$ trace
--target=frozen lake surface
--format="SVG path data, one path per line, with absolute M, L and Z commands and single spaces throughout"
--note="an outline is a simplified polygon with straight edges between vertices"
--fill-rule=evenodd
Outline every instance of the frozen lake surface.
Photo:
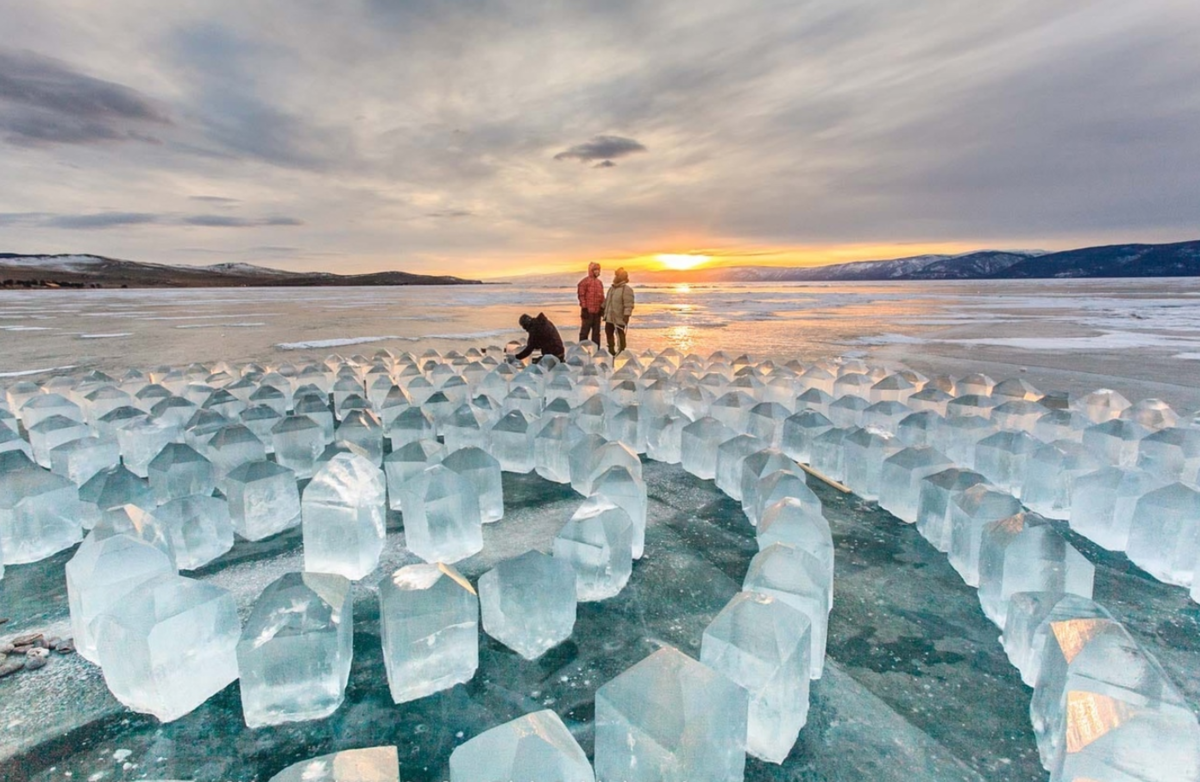
M 405 548 L 400 515 L 390 516 L 388 542 L 378 571 L 354 585 L 355 653 L 346 704 L 326 720 L 253 730 L 244 727 L 236 682 L 187 717 L 166 725 L 123 708 L 107 691 L 98 668 L 72 655 L 44 669 L 0 680 L 0 776 L 7 780 L 265 780 L 291 762 L 342 749 L 395 743 L 404 780 L 444 780 L 450 750 L 486 729 L 537 709 L 554 708 L 590 755 L 594 690 L 665 643 L 698 657 L 701 633 L 738 588 L 757 545 L 738 504 L 676 466 L 643 462 L 650 500 L 645 558 L 637 562 L 627 589 L 608 602 L 581 604 L 573 638 L 534 662 L 526 662 L 481 633 L 480 668 L 472 682 L 400 707 L 392 704 L 383 675 L 375 584 L 381 575 L 416 560 Z M 1044 391 L 1116 388 L 1132 400 L 1158 396 L 1188 415 L 1200 406 L 1200 280 L 1066 281 L 1015 283 L 929 283 L 767 286 L 743 285 L 639 288 L 630 346 L 707 354 L 719 349 L 766 358 L 811 360 L 854 353 L 932 373 L 1022 376 Z M 747 759 L 747 780 L 1045 780 L 1028 720 L 1029 695 L 979 607 L 977 595 L 914 529 L 872 504 L 812 482 L 834 531 L 837 575 L 825 675 L 813 684 L 809 721 L 782 767 Z M 545 311 L 571 340 L 576 311 L 571 290 L 491 286 L 463 288 L 286 289 L 0 293 L 0 385 L 20 379 L 44 380 L 53 368 L 119 370 L 196 362 L 300 362 L 375 350 L 462 349 L 520 338 L 517 315 Z M 1195 711 L 1200 704 L 1200 610 L 1183 589 L 1159 583 L 1128 562 L 1057 525 L 1096 566 L 1094 595 L 1158 658 Z M 486 527 L 483 552 L 457 565 L 472 581 L 498 561 L 533 548 L 548 552 L 555 534 L 582 500 L 566 486 L 505 473 L 505 520 Z M 37 564 L 10 566 L 0 584 L 0 637 L 31 631 L 69 633 L 63 567 L 72 550 Z M 299 529 L 256 543 L 243 542 L 197 575 L 234 592 L 243 620 L 261 590 L 282 573 L 302 568 Z

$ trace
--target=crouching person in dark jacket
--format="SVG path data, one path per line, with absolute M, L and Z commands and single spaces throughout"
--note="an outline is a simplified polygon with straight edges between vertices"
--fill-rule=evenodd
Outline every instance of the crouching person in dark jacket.
M 525 314 L 521 315 L 519 322 L 520 326 L 528 332 L 528 341 L 524 349 L 517 353 L 515 359 L 522 360 L 527 358 L 536 350 L 540 350 L 543 356 L 552 355 L 561 361 L 565 360 L 564 344 L 556 327 L 543 313 L 539 313 L 535 318 Z

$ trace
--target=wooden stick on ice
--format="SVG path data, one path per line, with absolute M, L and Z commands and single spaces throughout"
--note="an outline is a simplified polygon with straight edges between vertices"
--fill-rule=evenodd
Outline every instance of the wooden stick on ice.
M 847 494 L 852 493 L 850 488 L 839 482 L 834 480 L 805 464 L 797 462 L 804 471 L 837 490 Z

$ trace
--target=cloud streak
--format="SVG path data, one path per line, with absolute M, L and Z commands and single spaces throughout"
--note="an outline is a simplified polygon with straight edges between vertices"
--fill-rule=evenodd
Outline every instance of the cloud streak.
M 634 139 L 610 135 L 597 135 L 588 141 L 571 147 L 553 156 L 555 160 L 576 160 L 583 163 L 600 161 L 599 167 L 610 167 L 614 165 L 614 159 L 641 152 L 646 152 L 647 148 L 642 144 Z

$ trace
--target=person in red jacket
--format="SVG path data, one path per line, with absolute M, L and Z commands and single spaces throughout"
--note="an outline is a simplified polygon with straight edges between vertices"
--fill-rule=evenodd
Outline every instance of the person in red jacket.
M 601 345 L 600 338 L 602 316 L 605 300 L 604 286 L 600 279 L 601 268 L 599 263 L 591 262 L 588 268 L 588 275 L 577 284 L 577 292 L 579 304 L 581 311 L 581 327 L 579 337 L 581 343 L 590 338 L 598 347 Z

